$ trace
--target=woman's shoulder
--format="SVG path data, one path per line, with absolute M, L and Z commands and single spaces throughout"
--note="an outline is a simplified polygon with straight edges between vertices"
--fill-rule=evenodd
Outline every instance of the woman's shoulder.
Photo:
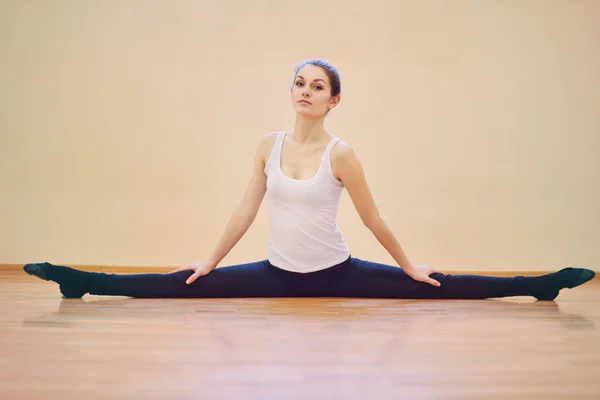
M 279 135 L 285 133 L 283 132 L 275 131 L 277 132 L 271 132 L 264 135 L 261 139 L 259 145 L 268 148 L 272 148 L 278 136 Z
M 277 136 L 283 132 L 271 132 L 264 135 L 261 138 L 258 145 L 258 151 L 263 161 L 266 162 L 271 154 L 277 138 Z
M 351 145 L 339 137 L 335 136 L 338 140 L 333 147 L 331 151 L 331 155 L 332 161 L 336 159 L 339 159 L 344 157 L 353 152 Z
M 336 180 L 341 181 L 340 173 L 345 167 L 347 165 L 350 158 L 354 157 L 353 147 L 349 144 L 337 136 L 335 137 L 340 140 L 337 140 L 331 151 L 330 160 L 331 158 L 331 167 L 333 175 Z

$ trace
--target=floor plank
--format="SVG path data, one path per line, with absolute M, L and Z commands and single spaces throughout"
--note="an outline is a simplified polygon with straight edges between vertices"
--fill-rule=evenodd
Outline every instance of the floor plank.
M 0 270 L 0 399 L 101 399 L 379 399 L 396 398 L 419 399 L 600 399 L 600 285 L 597 279 L 575 290 L 563 290 L 555 302 L 539 302 L 527 297 L 484 301 L 450 300 L 335 299 L 136 299 L 117 297 L 86 296 L 82 299 L 62 299 L 56 285 L 21 273 Z

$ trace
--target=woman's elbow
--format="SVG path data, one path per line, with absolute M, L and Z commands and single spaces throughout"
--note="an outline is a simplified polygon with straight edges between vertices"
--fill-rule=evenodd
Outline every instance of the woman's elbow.
M 363 224 L 369 229 L 372 230 L 379 225 L 383 223 L 383 221 L 379 215 L 371 217 L 362 219 Z

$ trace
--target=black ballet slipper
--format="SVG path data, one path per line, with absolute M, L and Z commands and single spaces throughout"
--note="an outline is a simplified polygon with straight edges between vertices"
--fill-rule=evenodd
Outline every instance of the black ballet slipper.
M 30 275 L 36 276 L 39 278 L 47 281 L 50 280 L 43 267 L 41 266 L 44 264 L 38 263 L 29 263 L 31 264 L 27 264 L 23 267 L 24 271 Z M 46 264 L 48 263 L 43 263 Z
M 52 281 L 58 283 L 61 294 L 66 298 L 80 298 L 87 293 L 86 289 L 88 278 L 88 273 L 83 271 L 79 271 L 69 267 L 56 266 L 44 261 L 44 263 L 31 263 L 24 265 L 23 269 L 26 273 L 47 281 Z
M 554 300 L 558 295 L 561 289 L 567 288 L 571 289 L 581 285 L 587 282 L 595 277 L 595 272 L 588 269 L 567 267 L 557 272 L 537 277 L 534 277 L 534 291 L 533 296 L 539 300 Z

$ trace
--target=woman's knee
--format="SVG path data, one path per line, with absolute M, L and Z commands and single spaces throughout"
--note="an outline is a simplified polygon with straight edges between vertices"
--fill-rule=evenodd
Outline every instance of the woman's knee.
M 183 271 L 172 273 L 166 274 L 175 282 L 177 286 L 181 287 L 185 287 L 189 286 L 186 282 L 188 278 L 192 275 L 193 275 L 194 271 L 190 270 L 185 270 L 187 271 Z

